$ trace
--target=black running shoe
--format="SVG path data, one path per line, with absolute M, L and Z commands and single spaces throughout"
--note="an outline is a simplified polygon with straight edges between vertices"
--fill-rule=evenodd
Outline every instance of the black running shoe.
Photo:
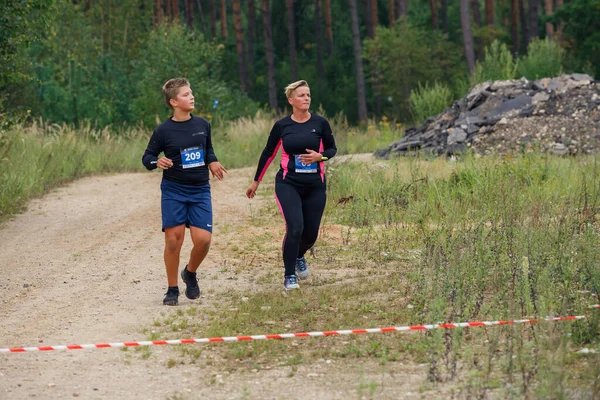
M 172 306 L 177 306 L 178 304 L 179 288 L 176 286 L 172 287 L 168 287 L 168 290 L 163 301 L 164 306 L 165 305 Z
M 188 299 L 198 299 L 200 296 L 200 289 L 198 284 L 197 273 L 188 271 L 187 266 L 181 271 L 181 277 L 186 286 L 185 294 Z

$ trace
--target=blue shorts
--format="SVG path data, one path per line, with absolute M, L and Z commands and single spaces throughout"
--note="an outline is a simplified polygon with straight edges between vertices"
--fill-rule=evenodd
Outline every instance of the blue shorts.
M 212 233 L 212 207 L 210 185 L 197 186 L 185 185 L 176 183 L 163 179 L 161 183 L 161 191 L 162 229 L 178 226 L 184 224 L 188 227 L 192 226 L 206 230 Z

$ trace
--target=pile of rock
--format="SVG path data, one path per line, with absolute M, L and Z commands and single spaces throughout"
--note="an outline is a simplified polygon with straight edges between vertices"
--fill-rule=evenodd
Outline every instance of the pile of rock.
M 591 76 L 583 74 L 573 74 L 533 81 L 525 79 L 482 83 L 473 88 L 470 93 L 437 116 L 428 118 L 421 126 L 408 128 L 404 137 L 386 148 L 377 150 L 374 156 L 386 159 L 391 156 L 404 155 L 416 151 L 435 156 L 458 154 L 471 147 L 477 153 L 508 154 L 536 149 L 561 154 L 587 154 L 600 151 L 600 83 L 595 81 Z

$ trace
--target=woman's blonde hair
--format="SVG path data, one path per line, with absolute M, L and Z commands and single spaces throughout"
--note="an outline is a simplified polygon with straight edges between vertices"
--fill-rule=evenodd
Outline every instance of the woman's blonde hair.
M 285 89 L 286 98 L 290 98 L 291 96 L 293 91 L 299 87 L 305 86 L 309 88 L 308 82 L 304 80 L 300 80 L 293 83 L 290 83 Z

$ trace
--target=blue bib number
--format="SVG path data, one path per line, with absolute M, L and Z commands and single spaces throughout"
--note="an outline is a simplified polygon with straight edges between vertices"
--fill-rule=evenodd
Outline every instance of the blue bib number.
M 202 147 L 193 147 L 189 148 L 180 150 L 182 162 L 182 168 L 186 169 L 191 168 L 203 166 L 205 165 L 204 158 L 204 152 Z
M 307 164 L 302 163 L 299 158 L 299 155 L 295 155 L 295 172 L 298 173 L 316 173 L 317 171 L 317 163 L 313 163 Z

